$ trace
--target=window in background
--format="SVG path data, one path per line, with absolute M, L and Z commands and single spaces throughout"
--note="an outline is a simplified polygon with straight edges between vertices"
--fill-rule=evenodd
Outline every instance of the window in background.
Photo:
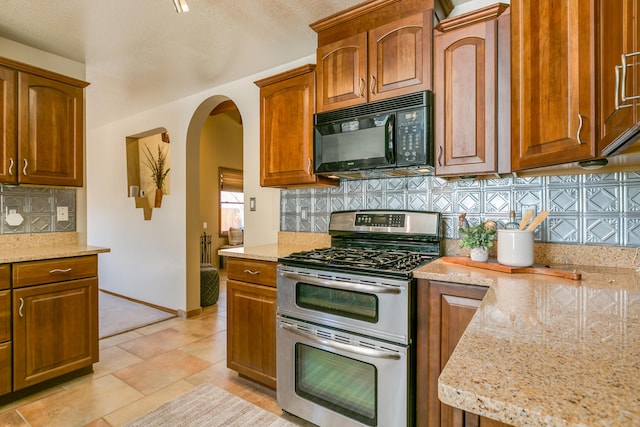
M 219 172 L 220 204 L 219 214 L 220 224 L 219 228 L 221 237 L 228 236 L 229 228 L 235 228 L 244 229 L 244 205 L 243 182 L 243 171 L 239 170 L 220 167 Z

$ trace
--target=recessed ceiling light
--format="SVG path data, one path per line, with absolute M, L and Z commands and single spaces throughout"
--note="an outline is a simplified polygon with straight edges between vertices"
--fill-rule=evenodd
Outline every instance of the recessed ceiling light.
M 180 13 L 189 11 L 189 8 L 186 2 L 186 0 L 173 0 L 173 2 L 177 12 Z

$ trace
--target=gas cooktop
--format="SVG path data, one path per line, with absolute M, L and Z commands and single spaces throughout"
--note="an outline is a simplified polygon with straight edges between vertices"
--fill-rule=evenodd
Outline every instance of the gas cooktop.
M 381 276 L 411 277 L 414 270 L 438 257 L 441 252 L 441 218 L 439 213 L 431 212 L 376 210 L 361 210 L 357 211 L 338 211 L 331 214 L 329 229 L 332 247 L 293 253 L 278 260 L 285 265 L 306 267 L 322 270 L 350 272 Z
M 405 250 L 390 250 L 356 247 L 332 247 L 293 253 L 286 257 L 280 259 L 280 261 L 289 265 L 295 264 L 310 267 L 320 267 L 334 270 L 339 269 L 371 273 L 376 272 L 387 272 L 408 273 L 430 261 L 435 258 L 434 256 Z

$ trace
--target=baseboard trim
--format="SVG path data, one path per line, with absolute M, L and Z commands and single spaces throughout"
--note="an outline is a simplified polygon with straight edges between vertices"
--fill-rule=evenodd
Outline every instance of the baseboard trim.
M 172 314 L 179 317 L 179 310 L 176 310 L 164 307 L 147 302 L 140 300 L 132 298 L 116 293 L 103 289 L 98 289 L 102 292 L 121 298 L 140 304 L 162 311 Z

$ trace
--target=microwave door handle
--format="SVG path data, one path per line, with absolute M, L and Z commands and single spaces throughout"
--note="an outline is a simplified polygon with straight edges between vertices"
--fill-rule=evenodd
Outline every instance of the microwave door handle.
M 357 291 L 369 293 L 384 294 L 401 294 L 401 289 L 397 287 L 387 285 L 375 284 L 368 284 L 345 282 L 333 280 L 323 279 L 286 272 L 281 273 L 282 277 L 296 281 L 300 281 L 309 284 L 322 286 L 335 289 L 350 291 Z
M 325 345 L 334 349 L 341 350 L 362 356 L 371 357 L 382 359 L 389 359 L 398 360 L 402 357 L 398 353 L 356 346 L 329 339 L 319 337 L 310 333 L 301 331 L 290 325 L 281 323 L 280 328 L 299 336 L 313 341 L 323 345 Z

